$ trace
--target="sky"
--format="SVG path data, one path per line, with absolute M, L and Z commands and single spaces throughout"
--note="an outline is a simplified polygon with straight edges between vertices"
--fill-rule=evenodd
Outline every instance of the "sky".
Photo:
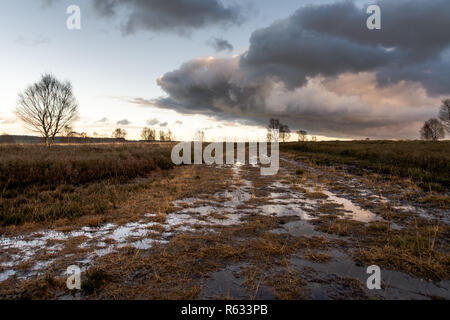
M 18 0 L 0 3 L 0 35 L 2 43 L 0 54 L 0 133 L 29 134 L 14 114 L 18 93 L 47 73 L 53 73 L 58 79 L 71 81 L 79 106 L 80 119 L 73 125 L 76 131 L 101 136 L 108 136 L 118 127 L 128 130 L 128 139 L 139 139 L 141 128 L 149 127 L 159 130 L 171 129 L 178 140 L 191 140 L 197 130 L 203 130 L 208 140 L 264 139 L 268 120 L 273 117 L 279 118 L 293 130 L 304 129 L 321 140 L 346 139 L 416 139 L 424 121 L 437 116 L 440 101 L 450 95 L 450 0 L 387 0 L 371 1 L 381 7 L 381 30 L 367 30 L 367 1 L 267 0 L 68 0 Z M 81 30 L 70 30 L 66 27 L 67 9 L 72 4 L 81 8 Z

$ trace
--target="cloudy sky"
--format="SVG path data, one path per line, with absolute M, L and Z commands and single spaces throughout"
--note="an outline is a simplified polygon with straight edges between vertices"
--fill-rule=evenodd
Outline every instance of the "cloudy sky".
M 3 43 L 0 52 L 0 131 L 15 134 L 27 133 L 13 115 L 18 93 L 45 73 L 52 73 L 59 78 L 71 80 L 80 106 L 80 119 L 75 126 L 76 130 L 107 136 L 117 127 L 126 128 L 130 138 L 137 139 L 141 128 L 145 126 L 161 129 L 171 128 L 177 139 L 191 139 L 197 129 L 204 130 L 210 140 L 263 137 L 267 120 L 274 116 L 289 124 L 291 130 L 304 129 L 322 139 L 397 138 L 418 138 L 419 128 L 425 120 L 437 116 L 440 100 L 450 96 L 450 0 L 381 0 L 368 3 L 379 5 L 382 13 L 381 30 L 369 30 L 366 26 L 368 2 L 364 1 L 307 0 L 62 0 L 18 0 L 13 2 L 1 1 L 0 35 Z M 67 9 L 71 4 L 81 7 L 81 30 L 74 31 L 66 29 Z

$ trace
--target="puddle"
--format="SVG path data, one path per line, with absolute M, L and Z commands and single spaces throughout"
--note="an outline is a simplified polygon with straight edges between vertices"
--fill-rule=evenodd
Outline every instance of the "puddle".
M 410 205 L 404 205 L 402 206 L 393 206 L 393 208 L 400 211 L 409 212 L 416 212 L 417 210 L 416 208 Z
M 73 254 L 60 257 L 58 258 L 72 258 L 72 260 L 82 264 L 90 264 L 94 258 L 101 257 L 114 251 L 119 248 L 128 246 L 140 249 L 148 249 L 154 244 L 161 241 L 146 238 L 150 236 L 155 236 L 156 232 L 147 228 L 155 225 L 157 223 L 141 221 L 120 226 L 112 224 L 107 224 L 99 228 L 84 227 L 79 230 L 66 233 L 52 230 L 35 232 L 28 234 L 12 238 L 0 237 L 0 248 L 3 253 L 14 252 L 14 254 L 10 254 L 7 261 L 2 262 L 2 267 L 9 269 L 0 274 L 0 282 L 7 280 L 10 277 L 18 274 L 16 268 L 21 264 L 32 260 L 40 255 L 44 249 L 46 253 L 57 254 L 63 250 L 73 240 L 81 237 L 87 239 L 77 247 L 78 249 L 92 251 L 87 257 L 83 259 L 73 260 Z M 18 277 L 24 279 L 43 274 L 56 259 L 51 259 L 47 261 L 38 261 L 33 264 L 30 271 Z M 60 242 L 56 244 L 47 245 L 54 241 Z M 144 238 L 133 241 L 129 241 L 129 239 Z M 80 255 L 85 256 L 82 252 Z
M 6 280 L 10 277 L 16 274 L 16 271 L 12 270 L 8 270 L 4 272 L 0 272 L 0 282 L 2 282 Z
M 202 232 L 214 232 L 212 226 L 229 226 L 241 224 L 241 218 L 249 214 L 258 214 L 277 217 L 296 217 L 297 220 L 288 222 L 273 230 L 274 233 L 287 233 L 293 236 L 318 236 L 324 234 L 315 230 L 309 221 L 316 218 L 310 214 L 321 204 L 328 202 L 342 205 L 346 217 L 365 223 L 381 220 L 377 215 L 357 205 L 352 201 L 327 190 L 322 192 L 329 197 L 325 200 L 307 199 L 303 193 L 291 190 L 289 184 L 277 180 L 266 187 L 270 191 L 267 199 L 261 204 L 250 202 L 253 198 L 251 181 L 242 178 L 243 164 L 238 163 L 232 167 L 233 179 L 228 189 L 214 195 L 213 199 L 207 198 L 207 194 L 173 201 L 176 211 L 167 215 L 164 223 L 153 222 L 156 214 L 147 214 L 139 221 L 121 225 L 109 223 L 98 228 L 84 227 L 79 230 L 65 233 L 52 230 L 36 232 L 13 238 L 0 237 L 0 251 L 5 252 L 8 257 L 1 262 L 0 283 L 13 276 L 20 278 L 28 278 L 44 272 L 58 260 L 41 261 L 38 256 L 44 250 L 49 253 L 58 254 L 76 238 L 83 238 L 77 249 L 84 252 L 80 255 L 75 251 L 58 258 L 70 260 L 86 271 L 97 259 L 125 247 L 147 250 L 157 245 L 165 244 L 175 235 L 184 232 L 197 232 L 199 225 Z M 332 283 L 339 277 L 348 277 L 360 280 L 364 286 L 367 279 L 366 269 L 358 266 L 345 254 L 337 250 L 331 250 L 332 261 L 320 265 L 295 256 L 290 262 L 299 269 L 314 269 L 305 273 L 312 299 L 330 299 L 337 297 L 331 292 L 338 287 L 344 298 L 352 297 L 342 283 Z M 378 298 L 397 299 L 426 299 L 433 295 L 449 299 L 449 282 L 434 284 L 398 272 L 383 270 L 382 276 L 387 289 L 379 292 L 365 291 L 366 296 Z M 245 299 L 250 298 L 243 285 L 243 280 L 236 276 L 245 264 L 237 264 L 225 268 L 212 274 L 202 285 L 202 297 L 206 299 L 222 298 Z M 24 273 L 16 270 L 19 264 L 36 258 L 30 270 Z M 261 299 L 274 299 L 268 290 L 262 287 L 256 298 Z M 411 206 L 398 206 L 394 209 L 407 212 L 417 209 Z M 365 192 L 366 198 L 370 198 L 370 192 L 362 190 L 360 195 Z M 152 230 L 153 226 L 162 226 L 160 231 Z M 351 183 L 359 183 L 353 179 Z M 300 166 L 308 170 L 307 166 Z
M 250 295 L 244 287 L 244 279 L 237 276 L 243 267 L 244 268 L 247 264 L 237 264 L 228 266 L 219 271 L 211 273 L 201 286 L 201 299 L 220 299 L 243 300 L 255 299 L 256 300 L 273 300 L 274 298 L 266 286 L 260 286 L 256 296 Z
M 214 195 L 219 199 L 229 199 L 223 202 L 215 201 L 210 199 L 190 198 L 174 201 L 174 206 L 182 209 L 167 216 L 166 221 L 162 224 L 150 220 L 157 214 L 147 214 L 142 220 L 122 225 L 117 225 L 110 223 L 104 225 L 99 228 L 84 227 L 78 230 L 66 233 L 50 230 L 35 232 L 12 238 L 0 237 L 0 250 L 5 253 L 10 252 L 17 253 L 14 255 L 10 254 L 9 259 L 1 264 L 3 268 L 9 268 L 4 272 L 0 273 L 0 283 L 17 274 L 16 268 L 20 264 L 31 260 L 38 256 L 42 250 L 55 254 L 61 252 L 73 239 L 81 237 L 87 239 L 76 248 L 86 251 L 79 254 L 68 254 L 60 258 L 70 259 L 86 268 L 86 266 L 93 263 L 95 259 L 106 255 L 124 247 L 131 247 L 142 250 L 147 250 L 158 244 L 165 244 L 175 233 L 195 231 L 195 225 L 211 226 L 218 225 L 228 226 L 241 223 L 237 208 L 252 198 L 251 189 L 251 182 L 240 178 L 241 172 L 241 163 L 233 166 L 234 173 L 233 182 L 240 181 L 239 185 L 232 185 L 230 190 Z M 20 275 L 19 279 L 42 274 L 54 260 L 36 262 L 30 272 Z M 161 233 L 149 228 L 159 224 L 164 229 Z M 203 205 L 195 206 L 196 200 Z M 61 242 L 56 244 L 49 244 L 54 241 Z M 206 228 L 201 231 L 211 231 Z
M 313 236 L 322 236 L 323 234 L 324 233 L 320 232 L 314 230 L 314 226 L 309 223 L 309 222 L 302 220 L 300 220 L 296 221 L 288 222 L 281 227 L 273 230 L 270 232 L 278 234 L 287 233 L 295 237 L 306 236 L 310 237 Z M 331 235 L 327 235 L 328 238 Z
M 435 212 L 430 212 L 424 209 L 425 208 L 416 207 L 412 205 L 398 205 L 391 207 L 393 208 L 400 211 L 405 213 L 409 213 L 418 214 L 421 218 L 432 220 L 437 218 L 446 224 L 450 224 L 450 218 L 447 213 L 440 212 L 440 210 L 435 210 Z
M 304 273 L 308 278 L 308 288 L 312 290 L 313 294 L 319 296 L 312 296 L 309 298 L 335 299 L 335 284 L 332 276 L 357 279 L 361 282 L 365 293 L 368 297 L 372 297 L 380 299 L 409 299 L 429 299 L 432 297 L 441 297 L 446 299 L 450 299 L 450 293 L 448 289 L 450 286 L 450 281 L 443 281 L 439 283 L 435 283 L 412 277 L 406 274 L 401 272 L 382 269 L 381 273 L 383 290 L 367 290 L 366 283 L 368 277 L 366 267 L 357 266 L 347 255 L 340 251 L 336 250 L 332 250 L 326 253 L 333 258 L 329 263 L 317 263 L 311 262 L 300 257 L 295 257 L 291 259 L 292 265 L 298 268 L 307 270 L 312 268 L 314 271 Z M 320 283 L 319 287 L 313 285 L 315 283 Z
M 424 208 L 419 205 L 415 206 L 407 201 L 401 202 L 396 195 L 381 194 L 379 189 L 369 189 L 365 182 L 356 177 L 348 178 L 348 174 L 344 174 L 344 176 L 337 175 L 335 178 L 338 183 L 343 183 L 346 187 L 350 187 L 352 191 L 356 191 L 360 199 L 370 200 L 372 204 L 391 205 L 393 209 L 406 213 L 414 213 L 425 219 L 437 219 L 446 224 L 450 224 L 450 218 L 445 209 L 431 208 L 430 207 Z M 352 219 L 362 222 L 368 222 L 378 220 L 376 215 L 356 205 L 349 200 L 337 196 L 333 193 L 331 193 L 330 198 L 337 197 L 336 202 L 347 206 L 348 210 L 354 212 Z M 320 175 L 328 175 L 325 171 L 319 168 L 314 168 L 304 163 L 281 157 L 282 160 L 298 168 Z
M 375 214 L 356 205 L 351 201 L 345 198 L 340 197 L 333 193 L 329 191 L 323 191 L 321 192 L 328 196 L 328 200 L 343 206 L 345 215 L 351 217 L 353 220 L 365 223 L 383 220 L 375 215 Z
M 270 186 L 267 187 L 270 189 L 285 189 L 285 190 L 289 189 L 289 186 L 284 184 L 279 181 L 275 181 L 277 182 L 273 182 Z
M 313 218 L 309 214 L 304 211 L 299 205 L 293 204 L 283 204 L 285 205 L 278 204 L 261 205 L 258 209 L 259 213 L 263 215 L 278 217 L 295 216 L 299 217 L 303 220 L 310 220 Z
M 201 294 L 203 299 L 230 299 L 241 300 L 248 299 L 249 297 L 244 287 L 244 281 L 242 278 L 238 278 L 234 275 L 240 272 L 241 267 L 246 266 L 243 264 L 238 264 L 229 266 L 219 271 L 213 273 L 209 275 L 208 279 L 202 284 L 201 288 L 202 294 Z
M 214 226 L 218 225 L 223 226 L 227 226 L 236 225 L 242 223 L 240 219 L 245 210 L 238 210 L 239 207 L 245 205 L 248 201 L 252 199 L 251 189 L 252 185 L 251 181 L 240 178 L 242 166 L 239 162 L 232 168 L 234 172 L 233 177 L 234 182 L 239 181 L 239 185 L 233 184 L 227 190 L 215 194 L 213 198 L 220 199 L 227 199 L 225 202 L 209 200 L 210 205 L 205 205 L 203 199 L 199 198 L 191 198 L 180 200 L 174 202 L 175 207 L 180 208 L 187 204 L 191 204 L 186 208 L 184 208 L 174 213 L 169 214 L 165 222 L 177 231 L 193 231 L 195 225 Z M 194 206 L 197 201 L 203 204 L 200 206 Z

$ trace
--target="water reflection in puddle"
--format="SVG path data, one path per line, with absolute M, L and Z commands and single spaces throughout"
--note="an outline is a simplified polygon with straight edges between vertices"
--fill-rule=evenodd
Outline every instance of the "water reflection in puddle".
M 369 222 L 383 220 L 375 215 L 375 214 L 356 205 L 351 201 L 345 198 L 339 197 L 335 194 L 329 191 L 321 191 L 328 196 L 328 200 L 343 206 L 344 212 L 345 215 L 356 221 L 367 223 Z
M 304 211 L 299 205 L 293 204 L 283 204 L 285 205 L 277 204 L 273 204 L 275 205 L 269 204 L 271 205 L 264 205 L 257 208 L 260 214 L 272 216 L 276 217 L 295 216 L 300 218 L 303 220 L 310 220 L 313 218 L 309 214 Z
M 107 224 L 99 228 L 84 227 L 79 230 L 65 233 L 51 230 L 46 232 L 44 231 L 36 232 L 21 236 L 11 238 L 3 237 L 0 238 L 0 249 L 7 257 L 7 261 L 0 262 L 0 267 L 8 269 L 0 274 L 0 281 L 5 281 L 11 276 L 17 274 L 17 266 L 23 263 L 30 261 L 39 255 L 44 251 L 49 254 L 56 254 L 60 252 L 76 238 L 84 239 L 86 240 L 76 247 L 82 250 L 94 251 L 83 258 L 73 261 L 82 265 L 90 264 L 95 258 L 100 257 L 113 252 L 118 249 L 129 246 L 139 249 L 148 249 L 155 243 L 159 243 L 163 242 L 162 240 L 148 239 L 147 237 L 155 235 L 155 231 L 148 229 L 156 224 L 155 222 L 147 222 L 141 221 L 119 226 L 112 224 Z M 24 279 L 42 274 L 57 260 L 55 259 L 50 259 L 46 261 L 37 261 L 29 271 L 19 278 Z M 73 257 L 73 254 L 67 254 L 66 258 Z M 55 241 L 59 242 L 52 245 L 47 244 Z M 14 252 L 15 254 L 8 254 L 8 252 Z
M 315 299 L 319 297 L 323 299 L 332 299 L 336 298 L 336 277 L 357 279 L 361 282 L 361 286 L 368 297 L 372 297 L 380 299 L 429 299 L 434 296 L 449 299 L 450 293 L 448 289 L 450 286 L 450 281 L 443 281 L 437 284 L 413 277 L 401 272 L 382 269 L 381 273 L 383 290 L 369 290 L 366 288 L 367 274 L 367 268 L 355 264 L 349 256 L 338 250 L 332 250 L 326 253 L 332 257 L 332 260 L 326 263 L 317 263 L 306 260 L 299 256 L 291 258 L 291 262 L 294 267 L 302 269 L 307 268 L 314 270 L 314 272 L 306 272 L 308 279 L 308 287 L 313 294 L 310 298 Z M 319 283 L 319 286 L 314 286 L 315 283 Z

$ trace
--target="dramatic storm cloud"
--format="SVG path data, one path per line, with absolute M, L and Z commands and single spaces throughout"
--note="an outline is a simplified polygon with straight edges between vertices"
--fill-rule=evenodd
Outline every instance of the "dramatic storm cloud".
M 315 7 L 311 6 L 297 12 L 290 20 L 296 21 L 303 29 L 332 36 L 374 48 L 379 47 L 390 50 L 384 55 L 389 56 L 388 63 L 384 63 L 382 68 L 378 69 L 377 79 L 380 84 L 394 83 L 403 80 L 421 81 L 431 94 L 448 94 L 450 85 L 450 75 L 449 71 L 450 63 L 450 54 L 448 50 L 450 43 L 450 2 L 446 0 L 431 0 L 427 1 L 413 0 L 401 0 L 397 1 L 383 0 L 378 2 L 382 12 L 382 30 L 372 31 L 364 27 L 367 14 L 351 3 L 347 2 Z
M 421 1 L 417 0 L 379 1 L 382 12 L 382 30 L 368 30 L 366 26 L 366 9 L 358 7 L 349 1 L 326 5 L 302 7 L 287 19 L 278 21 L 266 28 L 255 31 L 251 36 L 249 49 L 241 55 L 228 59 L 203 58 L 187 62 L 177 70 L 166 73 L 157 82 L 168 96 L 151 101 L 135 99 L 136 103 L 151 104 L 185 113 L 205 114 L 222 119 L 236 118 L 264 124 L 270 116 L 283 118 L 294 128 L 299 127 L 314 131 L 318 134 L 343 136 L 404 137 L 415 137 L 421 122 L 434 115 L 442 95 L 450 94 L 450 1 L 442 0 Z M 386 95 L 390 95 L 393 99 L 386 99 Z
M 450 44 L 450 2 L 446 0 L 433 0 L 429 1 L 411 0 L 379 1 L 382 12 L 382 30 L 369 30 L 365 25 L 368 16 L 364 9 L 358 8 L 351 1 L 319 6 L 309 6 L 297 11 L 289 18 L 257 31 L 251 37 L 249 50 L 242 60 L 242 67 L 247 69 L 249 73 L 259 76 L 265 75 L 277 77 L 288 86 L 304 85 L 307 78 L 319 75 L 326 76 L 334 76 L 346 72 L 376 71 L 379 84 L 387 84 L 404 80 L 420 81 L 432 94 L 446 94 L 450 85 L 449 72 L 444 70 L 449 68 L 449 55 L 446 51 Z
M 221 1 L 215 0 L 202 1 L 200 0 L 173 0 L 169 1 L 163 0 L 94 0 L 94 7 L 99 15 L 105 17 L 110 17 L 119 16 L 118 11 L 122 9 L 126 9 L 125 20 L 123 23 L 123 33 L 130 34 L 139 30 L 156 31 L 172 31 L 182 34 L 186 34 L 195 29 L 211 25 L 221 25 L 225 26 L 235 24 L 239 25 L 243 20 L 243 16 L 241 8 L 235 5 L 225 6 Z

